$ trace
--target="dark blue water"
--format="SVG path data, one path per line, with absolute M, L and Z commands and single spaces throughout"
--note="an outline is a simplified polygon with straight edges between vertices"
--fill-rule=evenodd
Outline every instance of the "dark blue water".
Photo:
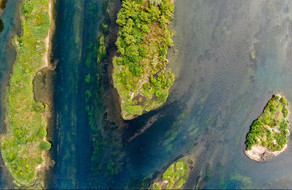
M 80 98 L 78 98 L 78 87 L 79 65 L 82 64 L 82 40 L 84 16 L 84 1 L 69 1 L 57 1 L 55 6 L 57 14 L 56 25 L 56 29 L 54 37 L 54 56 L 58 62 L 56 70 L 57 80 L 55 87 L 55 132 L 54 136 L 56 137 L 53 141 L 55 147 L 58 147 L 53 150 L 56 164 L 53 169 L 53 179 L 52 183 L 61 188 L 73 188 L 78 186 L 78 159 L 82 149 L 78 149 L 78 129 L 82 129 L 82 125 L 78 125 L 78 116 L 79 114 L 77 110 L 80 110 Z
M 52 158 L 56 162 L 49 175 L 48 184 L 50 188 L 84 188 L 88 187 L 89 181 L 89 177 L 91 170 L 91 161 L 90 163 L 91 153 L 90 126 L 89 126 L 85 109 L 84 92 L 84 79 L 86 75 L 85 71 L 86 67 L 87 46 L 90 41 L 95 39 L 98 28 L 98 13 L 101 8 L 103 1 L 97 0 L 80 1 L 64 0 L 56 2 L 55 6 L 56 14 L 56 30 L 53 39 L 53 59 L 57 62 L 54 97 L 55 111 L 54 117 L 55 119 L 53 132 L 52 134 L 54 147 L 52 151 Z M 94 14 L 96 18 L 90 17 L 94 20 L 89 20 L 90 9 L 97 10 Z
M 171 27 L 175 30 L 174 47 L 169 52 L 170 66 L 177 77 L 166 104 L 160 108 L 131 121 L 124 122 L 123 127 L 107 120 L 107 115 L 100 113 L 103 108 L 97 109 L 99 119 L 95 123 L 97 131 L 102 134 L 102 143 L 101 160 L 97 163 L 90 161 L 93 153 L 92 140 L 93 135 L 89 127 L 84 98 L 84 78 L 86 74 L 86 59 L 88 55 L 88 44 L 98 38 L 100 22 L 104 19 L 103 11 L 103 0 L 56 0 L 56 30 L 53 41 L 54 61 L 58 62 L 56 70 L 54 99 L 55 103 L 54 126 L 50 131 L 53 141 L 52 158 L 56 163 L 49 172 L 48 188 L 134 188 L 150 182 L 179 157 L 186 156 L 192 160 L 195 167 L 191 171 L 189 180 L 185 187 L 216 188 L 292 188 L 292 182 L 292 144 L 289 136 L 288 149 L 271 162 L 257 163 L 244 156 L 245 137 L 253 120 L 258 117 L 272 94 L 281 93 L 291 102 L 292 66 L 291 62 L 292 2 L 288 0 L 266 1 L 249 0 L 245 1 L 223 0 L 219 1 L 207 0 L 181 0 L 175 2 L 175 19 Z M 0 51 L 2 72 L 1 85 L 5 87 L 14 55 L 12 50 L 4 48 L 9 41 L 2 43 L 3 35 L 9 36 L 14 30 L 13 11 L 5 12 L 10 9 L 17 10 L 17 4 L 9 2 L 1 17 L 4 23 L 4 30 L 0 35 Z M 111 69 L 106 59 L 103 63 L 103 85 L 105 89 L 105 102 L 112 90 L 107 73 Z M 118 170 L 118 174 L 110 174 L 110 166 Z M 256 59 L 251 59 L 250 53 L 254 49 L 256 53 Z M 96 12 L 94 19 L 90 13 L 94 5 Z M 94 175 L 93 170 L 101 166 L 100 172 Z M 7 178 L 1 176 L 1 180 L 7 181 Z M 2 52 L 10 52 L 8 56 Z

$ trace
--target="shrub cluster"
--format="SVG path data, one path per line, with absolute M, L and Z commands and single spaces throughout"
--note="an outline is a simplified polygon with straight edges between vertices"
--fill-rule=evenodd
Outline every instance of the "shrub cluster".
M 166 101 L 168 94 L 168 90 L 174 81 L 174 75 L 165 68 L 168 61 L 166 60 L 167 49 L 173 45 L 172 37 L 173 33 L 166 27 L 173 20 L 174 5 L 168 0 L 142 1 L 123 0 L 122 8 L 118 14 L 117 23 L 120 27 L 116 44 L 119 55 L 113 58 L 114 69 L 113 78 L 115 87 L 121 96 L 123 104 L 121 107 L 125 114 L 122 114 L 124 118 L 130 117 L 136 114 L 141 115 L 143 110 L 148 111 L 158 107 Z M 136 102 L 134 97 L 139 94 L 145 97 L 143 102 Z
M 251 149 L 253 145 L 257 144 L 266 147 L 271 151 L 278 151 L 282 149 L 286 145 L 287 141 L 287 136 L 289 133 L 288 129 L 289 125 L 288 118 L 288 110 L 289 104 L 287 100 L 279 95 L 274 95 L 272 99 L 268 103 L 263 112 L 257 120 L 253 122 L 250 131 L 247 136 L 246 142 L 247 150 Z

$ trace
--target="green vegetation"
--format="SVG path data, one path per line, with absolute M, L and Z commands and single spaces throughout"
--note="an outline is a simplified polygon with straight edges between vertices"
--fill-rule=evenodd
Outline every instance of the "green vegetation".
M 44 141 L 40 143 L 40 149 L 43 150 L 50 150 L 51 147 L 51 143 L 47 142 L 48 141 Z
M 18 184 L 23 185 L 28 185 L 33 183 L 36 176 L 36 170 L 37 166 L 43 163 L 42 152 L 50 148 L 50 143 L 44 140 L 47 134 L 46 130 L 47 122 L 45 115 L 49 110 L 48 106 L 34 100 L 33 87 L 32 81 L 37 72 L 44 66 L 43 57 L 46 51 L 44 39 L 48 34 L 50 25 L 50 21 L 48 12 L 49 8 L 49 4 L 48 0 L 24 0 L 19 12 L 23 13 L 21 17 L 23 25 L 23 34 L 21 38 L 15 37 L 14 42 L 18 53 L 16 61 L 13 67 L 13 73 L 11 76 L 10 87 L 7 88 L 5 100 L 7 133 L 1 136 L 1 153 L 6 165 Z
M 187 165 L 185 160 L 184 159 L 180 159 L 167 168 L 167 169 L 163 174 L 162 179 L 163 181 L 167 181 L 168 183 L 166 187 L 163 186 L 162 181 L 158 182 L 154 182 L 153 187 L 155 189 L 178 189 L 182 188 L 188 178 L 189 172 L 189 168 Z
M 102 62 L 106 56 L 106 48 L 104 34 L 101 34 L 98 39 L 97 43 L 92 44 L 92 43 L 89 44 L 88 53 L 86 62 L 88 70 L 87 71 L 88 73 L 85 77 L 85 93 L 84 93 L 86 105 L 86 110 L 88 115 L 89 123 L 91 130 L 91 135 L 93 147 L 93 151 L 91 159 L 92 165 L 96 167 L 92 167 L 92 172 L 93 176 L 98 176 L 104 170 L 103 174 L 109 182 L 113 182 L 113 177 L 111 176 L 118 174 L 119 170 L 120 161 L 121 157 L 120 152 L 121 145 L 119 139 L 116 138 L 117 136 L 116 130 L 107 125 L 108 123 L 99 124 L 103 118 L 104 112 L 103 100 L 104 88 L 102 82 L 103 75 L 102 70 Z M 99 128 L 104 126 L 104 129 Z M 94 183 L 99 183 L 95 181 Z
M 104 165 L 99 163 L 101 163 L 101 156 L 104 150 L 103 143 L 103 138 L 100 130 L 98 129 L 97 124 L 101 115 L 102 110 L 103 112 L 102 99 L 102 95 L 104 90 L 101 84 L 101 73 L 102 69 L 100 60 L 96 65 L 97 56 L 101 61 L 101 55 L 97 55 L 99 45 L 103 38 L 101 37 L 97 43 L 90 43 L 89 45 L 87 58 L 86 63 L 88 69 L 87 72 L 88 73 L 85 77 L 85 90 L 84 94 L 86 106 L 86 111 L 88 116 L 89 124 L 91 129 L 92 137 L 91 137 L 93 145 L 93 151 L 91 159 L 93 165 L 97 165 L 97 167 L 92 167 L 94 175 L 98 174 Z M 98 77 L 95 76 L 96 72 L 96 67 L 97 65 Z
M 127 188 L 130 189 L 136 189 L 143 190 L 148 188 L 150 184 L 151 180 L 149 177 L 147 177 L 139 176 L 136 180 L 132 181 Z
M 117 23 L 120 27 L 116 44 L 119 55 L 113 58 L 113 63 L 114 67 L 113 76 L 114 87 L 118 90 L 121 100 L 122 117 L 128 120 L 133 118 L 138 115 L 142 115 L 143 111 L 149 111 L 162 105 L 166 100 L 169 93 L 169 89 L 172 85 L 175 77 L 166 67 L 168 61 L 166 58 L 168 48 L 173 45 L 172 37 L 173 33 L 167 27 L 173 19 L 174 5 L 168 0 L 123 0 L 122 8 L 118 14 Z
M 158 6 L 162 1 L 163 0 L 149 0 L 149 3 L 152 5 Z
M 189 115 L 188 111 L 189 110 L 185 109 L 180 112 L 182 114 L 177 115 L 174 117 L 174 121 L 165 134 L 162 142 L 161 145 L 167 152 L 170 152 L 176 144 L 175 142 L 177 139 L 177 138 L 182 131 L 182 130 L 184 127 L 184 122 Z M 177 107 L 177 109 L 181 109 L 181 107 Z
M 248 133 L 246 142 L 247 150 L 251 149 L 253 145 L 257 144 L 266 147 L 271 151 L 278 151 L 282 149 L 287 143 L 287 137 L 289 134 L 288 126 L 289 128 L 288 115 L 289 103 L 283 96 L 279 95 L 274 95 L 265 108 L 263 112 L 257 120 L 253 122 L 249 133 Z

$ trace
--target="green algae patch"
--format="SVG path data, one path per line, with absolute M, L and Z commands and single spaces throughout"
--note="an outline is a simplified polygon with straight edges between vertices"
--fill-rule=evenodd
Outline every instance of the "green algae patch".
M 270 160 L 284 151 L 287 146 L 287 137 L 290 133 L 288 129 L 289 125 L 288 116 L 289 118 L 289 103 L 283 95 L 276 94 L 272 98 L 268 103 L 264 109 L 262 113 L 258 118 L 258 119 L 254 121 L 252 125 L 249 134 L 248 132 L 246 143 L 245 141 L 247 151 L 245 152 L 248 157 L 257 161 L 261 161 Z
M 113 58 L 113 65 L 114 67 L 112 75 L 114 86 L 117 90 L 120 97 L 122 119 L 129 120 L 141 115 L 144 111 L 148 112 L 161 106 L 167 99 L 169 93 L 169 89 L 173 84 L 175 77 L 171 71 L 165 67 L 169 61 L 165 58 L 169 47 L 173 46 L 172 36 L 173 32 L 167 28 L 173 19 L 174 5 L 168 0 L 151 1 L 145 0 L 123 0 L 122 8 L 118 14 L 117 23 L 120 27 L 116 43 L 118 55 Z
M 242 189 L 253 189 L 252 182 L 251 178 L 250 178 L 246 176 L 244 176 L 236 172 L 234 173 L 230 176 L 230 180 L 233 181 L 240 183 L 241 186 L 239 187 Z
M 184 159 L 180 159 L 168 167 L 166 171 L 163 174 L 161 179 L 154 182 L 151 188 L 152 189 L 181 189 L 186 182 L 188 178 L 190 168 L 189 167 Z
M 16 184 L 23 186 L 34 184 L 36 177 L 37 170 L 39 170 L 44 163 L 44 150 L 50 149 L 51 145 L 46 139 L 47 133 L 46 129 L 47 125 L 47 119 L 46 115 L 50 113 L 48 105 L 36 101 L 34 96 L 33 83 L 34 78 L 38 71 L 46 66 L 46 44 L 45 39 L 48 35 L 49 29 L 51 25 L 49 13 L 49 0 L 24 0 L 20 9 L 23 28 L 22 37 L 15 37 L 13 42 L 17 52 L 16 62 L 13 66 L 13 73 L 11 74 L 10 85 L 6 90 L 5 99 L 5 106 L 6 110 L 5 121 L 7 128 L 7 132 L 1 136 L 1 153 L 7 167 L 15 180 Z

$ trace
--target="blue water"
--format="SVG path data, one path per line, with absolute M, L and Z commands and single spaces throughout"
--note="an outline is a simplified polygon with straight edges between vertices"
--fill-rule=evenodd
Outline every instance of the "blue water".
M 98 30 L 99 22 L 98 17 L 103 4 L 101 0 L 76 1 L 68 0 L 56 1 L 55 7 L 56 13 L 56 30 L 53 39 L 53 59 L 57 62 L 54 97 L 54 125 L 52 130 L 53 142 L 52 157 L 55 163 L 49 174 L 48 186 L 51 188 L 84 188 L 89 187 L 89 177 L 91 173 L 91 154 L 92 148 L 90 136 L 90 127 L 88 123 L 87 114 L 85 110 L 84 87 L 84 79 L 86 75 L 85 71 L 86 67 L 85 63 L 88 52 L 88 44 L 96 39 Z M 94 16 L 90 15 L 95 10 Z
M 92 170 L 100 165 L 90 161 L 93 149 L 91 139 L 92 135 L 85 108 L 84 94 L 85 61 L 88 54 L 88 43 L 97 38 L 100 22 L 104 18 L 102 14 L 103 0 L 74 1 L 70 0 L 56 0 L 56 30 L 53 42 L 53 60 L 57 62 L 54 97 L 54 124 L 50 132 L 53 143 L 51 154 L 55 164 L 49 171 L 47 183 L 49 188 L 131 188 L 140 187 L 143 181 L 151 182 L 174 161 L 185 155 L 194 162 L 186 188 L 292 188 L 292 144 L 289 136 L 288 149 L 271 162 L 257 163 L 244 156 L 245 137 L 253 120 L 257 118 L 272 95 L 276 93 L 283 93 L 291 103 L 292 93 L 290 86 L 292 79 L 291 49 L 292 15 L 291 11 L 292 1 L 286 0 L 264 1 L 248 0 L 243 1 L 225 0 L 216 1 L 210 0 L 185 0 L 175 1 L 175 18 L 171 26 L 176 32 L 174 39 L 174 48 L 170 49 L 168 56 L 170 62 L 169 66 L 177 76 L 176 81 L 164 106 L 131 121 L 124 122 L 122 126 L 108 121 L 106 115 L 100 114 L 96 127 L 104 135 L 102 141 L 103 147 L 101 163 L 102 168 L 100 173 L 93 175 Z M 17 10 L 17 5 L 10 0 L 1 18 L 4 22 L 4 30 L 0 35 L 0 52 L 3 75 L 1 85 L 5 87 L 14 57 L 13 50 L 5 48 L 2 36 L 9 36 L 14 30 L 13 12 L 8 9 Z M 107 77 L 108 62 L 104 61 L 103 65 L 105 94 L 112 92 L 112 87 Z M 119 172 L 114 175 L 107 175 L 107 168 L 112 160 L 118 160 L 114 166 Z M 91 6 L 96 6 L 95 21 L 90 21 L 89 11 Z M 249 53 L 254 49 L 256 53 L 256 59 L 252 60 Z M 7 181 L 7 177 L 1 176 L 1 180 Z M 2 52 L 10 52 L 8 56 Z M 5 58 L 11 60 L 2 62 Z

